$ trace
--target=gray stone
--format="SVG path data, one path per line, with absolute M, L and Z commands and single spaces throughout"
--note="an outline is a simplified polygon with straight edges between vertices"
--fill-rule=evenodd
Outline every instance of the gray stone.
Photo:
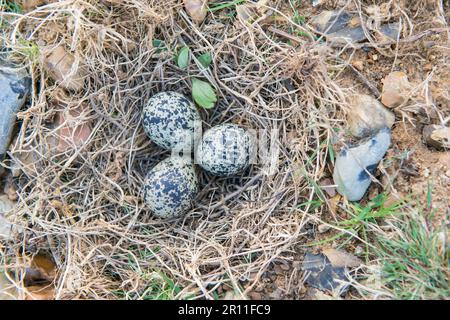
M 322 13 L 312 19 L 312 23 L 315 28 L 319 31 L 325 34 L 328 39 L 334 42 L 342 43 L 349 42 L 358 42 L 362 41 L 366 39 L 363 28 L 359 25 L 354 27 L 350 26 L 350 22 L 352 19 L 354 17 L 347 12 L 331 11 L 323 11 Z
M 349 270 L 345 267 L 338 266 L 340 267 L 333 266 L 329 259 L 323 254 L 314 254 L 310 252 L 306 252 L 302 266 L 302 270 L 306 272 L 305 282 L 312 287 L 325 291 L 337 292 L 341 294 L 345 293 L 348 289 L 349 285 L 349 280 L 347 276 Z
M 16 118 L 17 113 L 24 103 L 30 90 L 31 81 L 26 71 L 22 68 L 17 68 L 5 62 L 0 60 L 0 105 L 2 109 L 0 116 L 0 156 L 2 159 L 7 150 L 10 142 Z
M 337 186 L 337 191 L 344 196 L 350 201 L 359 201 L 364 195 L 372 181 L 371 176 L 375 171 L 379 163 L 385 154 L 389 147 L 391 142 L 391 133 L 389 128 L 383 128 L 371 137 L 362 141 L 359 145 L 344 148 L 339 154 L 336 160 L 333 175 L 334 182 Z
M 338 11 L 322 11 L 320 14 L 312 18 L 311 23 L 319 32 L 324 33 L 327 39 L 338 45 L 349 43 L 354 43 L 361 42 L 367 39 L 366 35 L 362 26 L 361 25 L 361 21 L 358 15 L 351 14 L 345 11 L 340 12 Z M 400 30 L 400 25 L 397 23 L 390 23 L 380 26 L 378 31 L 382 34 L 394 40 L 398 37 Z
M 426 144 L 440 150 L 450 149 L 450 127 L 439 125 L 426 125 L 423 129 L 423 137 Z
M 362 94 L 358 94 L 350 97 L 349 102 L 349 109 L 347 113 L 347 121 L 349 129 L 353 136 L 360 138 L 366 137 L 371 135 L 375 132 L 385 127 L 392 128 L 395 121 L 395 114 L 386 108 L 377 100 L 370 96 Z
M 363 28 L 358 26 L 359 27 L 348 27 L 337 31 L 327 35 L 327 37 L 333 40 L 338 43 L 345 43 L 350 42 L 354 43 L 356 42 L 360 42 L 366 39 L 366 37 Z
M 379 31 L 386 36 L 394 40 L 395 40 L 398 38 L 400 30 L 400 24 L 397 22 L 393 23 L 391 23 L 385 24 L 380 27 Z

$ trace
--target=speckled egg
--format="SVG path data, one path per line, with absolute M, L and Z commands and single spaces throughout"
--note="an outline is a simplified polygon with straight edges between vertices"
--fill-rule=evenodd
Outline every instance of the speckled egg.
M 143 110 L 143 122 L 144 130 L 151 140 L 161 147 L 171 150 L 178 148 L 181 150 L 187 146 L 193 146 L 193 141 L 195 128 L 201 128 L 201 118 L 193 102 L 180 93 L 171 91 L 157 93 L 151 97 Z
M 207 171 L 215 175 L 222 176 L 228 176 L 236 174 L 245 169 L 250 163 L 252 153 L 255 143 L 252 135 L 246 129 L 234 124 L 223 124 L 214 127 L 206 131 L 201 141 L 197 147 L 196 158 L 200 166 Z
M 179 216 L 188 211 L 192 207 L 192 202 L 198 191 L 199 184 L 193 163 L 189 160 L 179 157 L 171 157 L 162 161 L 153 168 L 146 176 L 143 189 L 144 199 L 147 205 L 155 216 L 162 218 L 167 218 Z

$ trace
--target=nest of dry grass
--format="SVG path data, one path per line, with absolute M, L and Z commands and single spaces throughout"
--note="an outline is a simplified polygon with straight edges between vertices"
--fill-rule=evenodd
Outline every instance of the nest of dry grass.
M 142 298 L 154 276 L 161 272 L 174 281 L 181 290 L 174 293 L 174 298 L 212 298 L 217 287 L 224 284 L 234 288 L 239 297 L 245 297 L 272 262 L 292 256 L 295 245 L 308 239 L 307 225 L 311 220 L 309 202 L 319 196 L 311 181 L 317 181 L 326 173 L 333 128 L 341 125 L 345 95 L 328 71 L 341 69 L 337 57 L 321 42 L 305 37 L 293 41 L 271 31 L 259 23 L 228 22 L 226 16 L 216 12 L 201 26 L 193 24 L 178 1 L 142 0 L 110 1 L 90 1 L 68 0 L 42 6 L 31 12 L 15 17 L 12 30 L 5 41 L 30 67 L 34 85 L 29 108 L 20 114 L 22 121 L 18 137 L 11 147 L 10 158 L 24 171 L 11 181 L 18 195 L 14 222 L 24 228 L 14 241 L 1 249 L 4 267 L 16 269 L 19 280 L 21 271 L 20 254 L 45 250 L 50 253 L 59 269 L 55 282 L 57 299 L 92 298 L 117 298 L 117 291 L 126 292 L 128 297 Z M 258 164 L 239 176 L 227 179 L 214 177 L 199 171 L 202 186 L 194 208 L 182 219 L 160 220 L 153 217 L 143 203 L 141 189 L 144 177 L 149 169 L 169 154 L 149 141 L 141 126 L 141 111 L 148 98 L 161 90 L 174 90 L 190 96 L 190 77 L 206 79 L 215 87 L 219 100 L 214 110 L 201 110 L 204 130 L 218 123 L 231 122 L 253 129 L 277 129 L 280 149 L 276 173 L 267 176 Z M 22 37 L 49 51 L 62 44 L 86 70 L 83 89 L 76 91 L 64 90 L 47 75 L 41 59 L 25 59 L 20 47 Z M 58 129 L 51 126 L 56 111 L 83 109 L 76 121 L 89 125 L 92 131 L 86 143 L 63 152 L 53 150 L 48 138 L 58 136 Z M 187 44 L 193 54 L 193 61 L 187 70 L 179 70 L 173 58 L 179 48 Z M 214 59 L 211 68 L 204 69 L 195 57 L 204 52 L 211 52 Z M 33 166 L 26 166 L 18 157 L 23 154 L 33 154 Z M 283 0 L 271 4 L 288 23 L 295 23 L 281 13 Z M 165 51 L 155 45 L 155 38 L 164 41 Z M 320 217 L 322 208 L 314 213 Z

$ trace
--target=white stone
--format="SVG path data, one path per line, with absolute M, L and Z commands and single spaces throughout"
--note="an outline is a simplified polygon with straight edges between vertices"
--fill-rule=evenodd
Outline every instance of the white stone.
M 4 217 L 5 213 L 6 213 L 14 208 L 15 204 L 15 203 L 10 200 L 7 196 L 8 195 L 1 195 L 0 198 L 0 239 L 9 239 L 11 236 L 13 227 L 11 223 Z
M 350 100 L 350 108 L 347 114 L 347 122 L 352 135 L 356 137 L 362 137 L 367 136 L 385 127 L 392 128 L 395 121 L 395 115 L 374 98 L 368 95 L 359 94 L 351 97 Z
M 375 172 L 376 168 L 390 146 L 391 140 L 391 134 L 389 128 L 384 128 L 379 131 L 372 137 L 364 141 L 357 146 L 345 148 L 341 151 L 336 160 L 333 175 L 334 182 L 337 186 L 337 191 L 344 196 L 350 201 L 359 201 L 364 195 L 372 181 L 371 175 Z

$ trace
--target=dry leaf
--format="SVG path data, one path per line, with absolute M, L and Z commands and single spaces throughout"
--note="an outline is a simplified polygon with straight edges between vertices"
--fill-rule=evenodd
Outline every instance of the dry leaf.
M 239 19 L 243 21 L 248 22 L 252 20 L 256 14 L 255 12 L 255 8 L 254 4 L 244 4 L 240 5 L 237 5 L 236 8 L 236 14 Z
M 355 256 L 344 251 L 330 248 L 322 250 L 322 253 L 328 258 L 331 263 L 333 267 L 337 268 L 342 267 L 350 267 L 348 268 L 356 267 L 362 264 L 361 260 Z
M 73 147 L 77 148 L 84 144 L 88 139 L 91 133 L 91 129 L 89 124 L 81 120 L 80 120 L 82 113 L 81 107 L 76 109 L 72 109 L 65 113 L 61 112 L 57 113 L 55 124 L 58 128 L 58 138 L 57 148 L 58 152 L 64 152 L 68 150 Z
M 52 259 L 48 255 L 40 254 L 36 254 L 32 259 L 29 265 L 26 270 L 24 278 L 24 283 L 27 285 L 31 285 L 37 282 L 43 282 L 41 281 L 51 282 L 54 280 L 56 273 L 56 266 Z
M 44 286 L 34 286 L 26 287 L 27 293 L 26 291 L 26 296 L 25 300 L 53 300 L 55 296 L 55 288 L 51 285 L 46 285 Z
M 28 174 L 31 174 L 36 171 L 36 163 L 38 160 L 38 155 L 34 149 L 34 144 L 29 145 L 23 145 L 21 149 L 15 151 L 11 151 L 12 164 L 10 169 L 13 177 L 18 177 L 21 175 L 22 171 Z M 17 135 L 11 145 L 18 145 L 18 141 L 19 137 Z
M 67 52 L 63 46 L 60 46 L 50 51 L 45 57 L 44 60 L 44 64 L 51 77 L 55 79 L 59 83 L 63 86 L 68 89 L 76 90 L 80 90 L 84 85 L 84 73 L 78 62 L 71 53 Z
M 205 18 L 207 14 L 208 10 L 208 0 L 184 0 L 184 5 L 187 12 L 195 23 L 201 23 Z
M 256 3 L 247 3 L 239 5 L 236 6 L 236 13 L 237 17 L 243 21 L 247 22 L 251 22 L 256 20 L 257 19 L 259 14 L 264 14 L 267 9 L 267 0 L 261 0 Z
M 319 181 L 319 184 L 322 190 L 323 190 L 329 195 L 327 196 L 334 197 L 336 194 L 336 188 L 332 185 L 334 184 L 332 180 L 330 178 L 326 178 Z

